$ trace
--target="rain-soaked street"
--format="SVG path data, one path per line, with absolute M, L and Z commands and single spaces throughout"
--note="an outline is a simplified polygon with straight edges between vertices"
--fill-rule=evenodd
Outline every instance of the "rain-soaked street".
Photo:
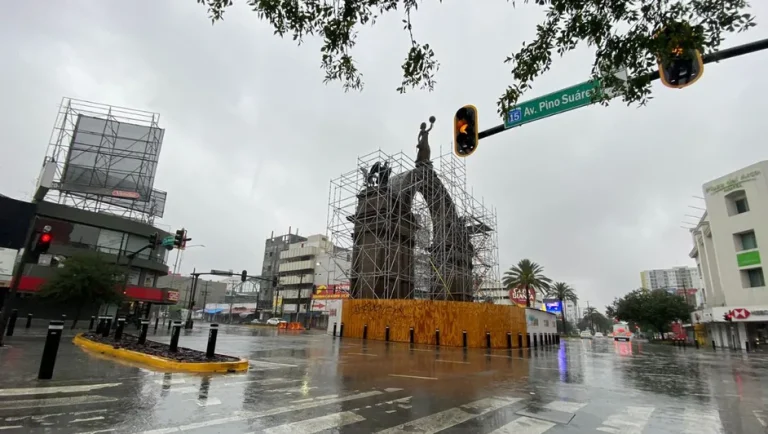
M 216 352 L 247 357 L 252 362 L 248 373 L 205 375 L 156 372 L 86 352 L 70 344 L 71 336 L 62 342 L 53 381 L 36 381 L 43 330 L 21 333 L 8 340 L 9 346 L 0 351 L 0 432 L 208 433 L 423 432 L 520 433 L 761 433 L 766 432 L 768 393 L 768 355 L 686 349 L 638 342 L 616 343 L 609 339 L 563 341 L 559 348 L 491 352 L 420 346 L 349 339 L 339 340 L 318 332 L 292 334 L 266 328 L 222 327 Z M 208 328 L 201 327 L 182 335 L 181 345 L 205 350 Z M 167 343 L 169 337 L 162 332 L 154 338 Z

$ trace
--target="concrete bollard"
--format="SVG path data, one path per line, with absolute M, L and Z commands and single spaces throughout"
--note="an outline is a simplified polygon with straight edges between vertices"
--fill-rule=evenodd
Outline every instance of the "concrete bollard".
M 123 333 L 126 319 L 121 317 L 117 319 L 117 325 L 114 336 L 114 340 L 119 342 L 122 338 Z
M 27 314 L 27 319 L 25 327 L 27 329 L 31 328 L 31 326 L 33 315 L 30 313 Z
M 215 356 L 215 350 L 218 331 L 219 325 L 214 323 L 210 325 L 208 341 L 206 353 L 206 356 L 209 360 Z
M 49 323 L 48 330 L 45 342 L 41 361 L 38 374 L 38 379 L 47 380 L 52 378 L 58 350 L 64 326 L 64 322 L 59 320 L 54 320 Z
M 6 336 L 13 336 L 14 330 L 18 315 L 18 311 L 17 309 L 13 309 L 10 315 L 10 317 L 8 321 L 6 332 Z
M 147 319 L 143 319 L 141 320 L 140 321 L 140 335 L 138 340 L 138 344 L 143 345 L 145 345 L 148 331 L 149 324 L 149 320 Z
M 178 352 L 178 346 L 180 334 L 182 323 L 181 321 L 173 321 L 173 327 L 172 334 L 170 344 L 170 352 Z

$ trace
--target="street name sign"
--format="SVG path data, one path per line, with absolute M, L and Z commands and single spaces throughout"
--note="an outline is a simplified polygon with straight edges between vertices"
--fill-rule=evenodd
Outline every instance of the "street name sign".
M 173 246 L 175 239 L 173 236 L 167 236 L 163 238 L 162 242 L 162 246 Z
M 505 129 L 516 127 L 534 121 L 592 104 L 595 94 L 602 90 L 600 80 L 590 80 L 534 99 L 520 104 L 512 108 L 507 114 L 504 124 Z M 623 70 L 614 74 L 625 82 L 627 79 L 627 71 Z M 605 89 L 606 94 L 612 98 L 618 93 L 611 89 Z

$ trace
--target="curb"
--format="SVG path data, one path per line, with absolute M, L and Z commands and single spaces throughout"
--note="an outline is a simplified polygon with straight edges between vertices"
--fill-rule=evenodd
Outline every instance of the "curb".
M 83 337 L 82 333 L 75 336 L 72 341 L 76 345 L 84 349 L 96 352 L 113 357 L 140 363 L 155 368 L 164 370 L 179 371 L 202 373 L 227 372 L 240 372 L 247 371 L 249 366 L 249 361 L 245 359 L 240 359 L 234 362 L 199 362 L 187 363 L 174 361 L 160 357 L 120 348 L 114 348 L 113 346 L 92 341 Z

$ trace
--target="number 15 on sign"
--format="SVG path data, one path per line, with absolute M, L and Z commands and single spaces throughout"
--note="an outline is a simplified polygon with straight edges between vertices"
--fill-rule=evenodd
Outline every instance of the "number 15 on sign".
M 511 124 L 519 122 L 522 118 L 522 111 L 520 107 L 518 107 L 508 112 L 508 123 Z

